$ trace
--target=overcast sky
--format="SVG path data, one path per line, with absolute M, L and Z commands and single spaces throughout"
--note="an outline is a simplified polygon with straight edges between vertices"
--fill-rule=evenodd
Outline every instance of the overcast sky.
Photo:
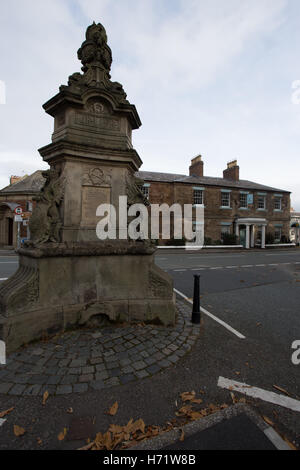
M 6 104 L 0 104 L 0 188 L 8 184 L 10 174 L 23 175 L 45 167 L 37 149 L 50 143 L 54 120 L 43 111 L 42 104 L 56 94 L 61 84 L 67 84 L 68 76 L 80 70 L 81 65 L 77 58 L 77 51 L 84 39 L 86 27 L 94 21 L 103 23 L 113 55 L 112 80 L 122 83 L 130 102 L 135 104 L 143 124 L 141 128 L 133 132 L 133 143 L 143 162 L 142 170 L 180 173 L 187 174 L 191 158 L 201 153 L 205 162 L 204 171 L 206 176 L 221 176 L 229 160 L 238 159 L 241 178 L 292 191 L 292 205 L 300 212 L 300 0 L 137 0 L 53 0 L 49 2 L 38 0 L 11 0 L 1 3 L 0 26 L 0 81 L 5 82 Z M 0 93 L 3 101 L 3 83 Z

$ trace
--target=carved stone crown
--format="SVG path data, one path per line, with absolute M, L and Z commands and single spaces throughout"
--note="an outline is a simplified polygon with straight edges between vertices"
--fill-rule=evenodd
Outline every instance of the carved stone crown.
M 111 67 L 112 61 L 112 54 L 111 50 L 107 44 L 107 35 L 104 27 L 100 23 L 96 24 L 95 22 L 87 28 L 86 35 L 86 39 L 83 43 L 81 47 L 78 51 L 78 57 L 81 61 L 83 65 L 82 70 L 83 72 L 87 72 L 89 65 L 97 65 L 103 67 L 104 70 L 109 73 Z

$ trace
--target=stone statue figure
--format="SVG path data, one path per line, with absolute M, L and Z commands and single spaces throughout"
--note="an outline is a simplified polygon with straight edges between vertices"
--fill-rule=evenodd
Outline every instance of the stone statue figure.
M 40 244 L 48 242 L 60 242 L 60 230 L 62 226 L 59 210 L 60 205 L 63 198 L 64 188 L 63 180 L 60 177 L 59 171 L 54 168 L 50 168 L 52 169 L 42 172 L 42 174 L 46 181 L 44 186 L 39 194 L 33 198 L 37 203 L 29 222 L 31 241 L 35 244 Z

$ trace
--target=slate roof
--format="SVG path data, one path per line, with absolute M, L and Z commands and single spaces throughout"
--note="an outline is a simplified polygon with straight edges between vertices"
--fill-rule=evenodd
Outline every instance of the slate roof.
M 0 191 L 0 195 L 7 194 L 31 194 L 39 192 L 45 183 L 45 179 L 42 175 L 42 171 L 39 170 L 17 182 L 4 188 Z
M 291 193 L 288 191 L 271 187 L 246 180 L 234 181 L 222 178 L 212 177 L 202 177 L 190 176 L 178 174 L 154 172 L 140 171 L 135 174 L 137 176 L 145 181 L 175 183 L 182 183 L 198 185 L 225 187 L 249 190 L 268 191 L 283 193 Z M 39 192 L 43 186 L 45 181 L 42 175 L 42 171 L 39 170 L 19 181 L 0 190 L 0 195 L 5 194 L 19 194 L 23 193 L 32 194 Z
M 269 191 L 281 193 L 290 193 L 290 191 L 280 189 L 271 187 L 257 183 L 251 181 L 245 180 L 234 181 L 222 178 L 204 176 L 204 177 L 189 176 L 176 174 L 153 172 L 141 171 L 136 173 L 137 176 L 145 181 L 166 182 L 186 183 L 198 185 L 223 187 L 254 190 L 263 191 Z

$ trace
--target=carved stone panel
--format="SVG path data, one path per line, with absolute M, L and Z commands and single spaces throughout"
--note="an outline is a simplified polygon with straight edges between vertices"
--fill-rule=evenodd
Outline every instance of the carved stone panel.
M 81 226 L 87 226 L 92 227 L 93 225 L 96 229 L 96 226 L 99 221 L 99 217 L 96 216 L 96 212 L 99 205 L 109 203 L 111 202 L 111 189 L 108 187 L 83 186 L 82 190 L 82 215 Z
M 91 168 L 87 168 L 82 178 L 82 185 L 85 186 L 111 186 L 111 170 L 106 168 L 102 169 L 98 167 L 89 167 Z

